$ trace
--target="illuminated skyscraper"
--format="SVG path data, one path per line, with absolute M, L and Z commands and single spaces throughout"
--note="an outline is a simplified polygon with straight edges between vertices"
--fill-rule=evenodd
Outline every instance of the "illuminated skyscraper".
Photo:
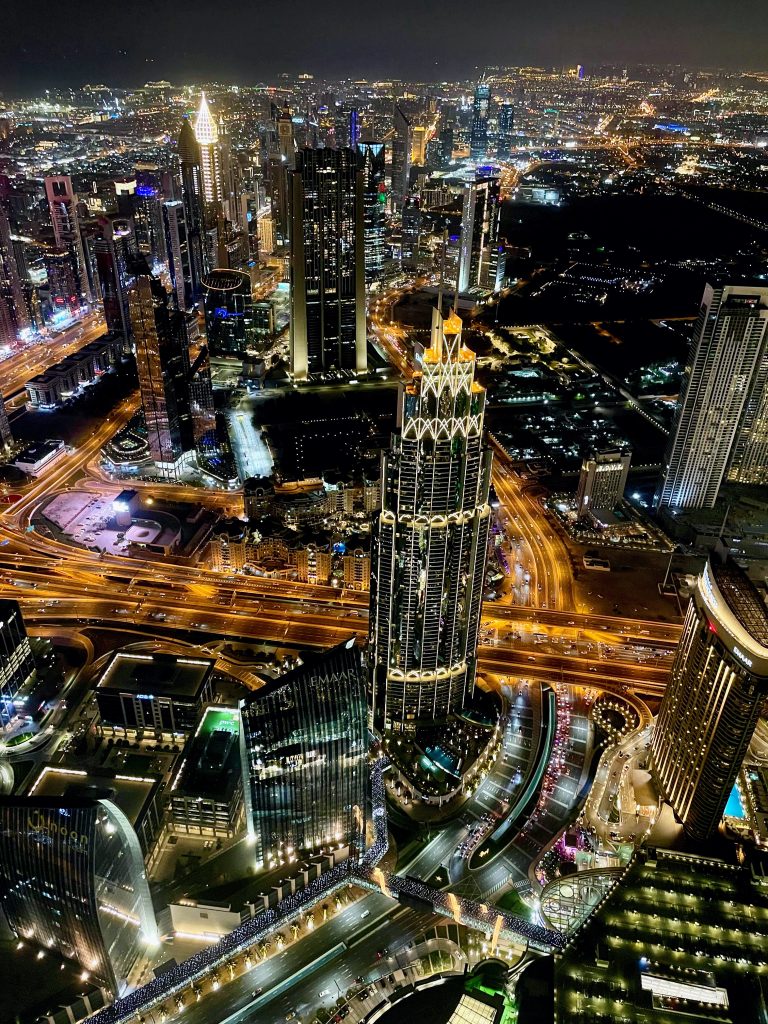
M 184 315 L 173 307 L 161 282 L 147 273 L 138 274 L 129 294 L 129 307 L 135 346 L 140 389 L 149 446 L 152 458 L 160 470 L 174 478 L 181 468 L 183 455 L 194 447 L 189 402 L 189 345 Z
M 292 118 L 290 109 L 286 103 L 279 112 L 276 121 L 278 148 L 278 154 L 286 171 L 294 168 L 296 154 Z
M 257 351 L 258 346 L 250 275 L 241 271 L 225 269 L 215 269 L 203 279 L 203 292 L 207 341 L 211 354 L 215 356 L 228 356 L 243 358 L 247 352 Z
M 194 285 L 191 247 L 187 229 L 183 202 L 176 200 L 166 200 L 162 205 L 162 215 L 166 263 L 178 306 L 183 311 L 190 310 L 194 304 Z
M 13 717 L 15 713 L 14 700 L 22 686 L 27 682 L 35 671 L 35 661 L 19 605 L 17 601 L 10 599 L 0 599 L 0 727 L 5 726 Z M 7 416 L 3 425 L 7 427 Z M 4 437 L 2 443 L 4 448 L 6 442 Z
M 130 246 L 133 235 L 131 222 L 127 217 L 103 217 L 99 219 L 97 234 L 89 240 L 89 251 L 95 264 L 106 324 L 109 331 L 120 334 L 127 342 L 131 336 L 130 318 L 128 304 L 128 292 L 133 280 Z
M 73 190 L 71 178 L 67 175 L 47 176 L 44 181 L 54 235 L 56 249 L 69 251 L 74 261 L 78 284 L 78 294 L 83 296 L 88 302 L 92 298 L 77 210 L 77 197 Z
M 363 181 L 363 202 L 365 278 L 367 284 L 379 279 L 383 274 L 386 253 L 385 242 L 387 193 L 386 188 L 385 143 L 359 142 L 357 146 L 358 167 L 362 171 Z
M 592 510 L 610 510 L 620 503 L 624 495 L 631 459 L 631 453 L 618 450 L 595 452 L 583 460 L 576 495 L 576 511 L 578 516 L 585 516 Z
M 513 133 L 514 125 L 514 107 L 509 102 L 505 102 L 498 108 L 497 129 L 497 141 L 496 156 L 499 161 L 505 161 L 510 159 L 511 151 L 514 137 Z
M 15 256 L 12 247 L 10 227 L 7 214 L 0 200 L 0 346 L 14 344 L 20 333 L 31 326 Z
M 310 659 L 299 668 L 267 683 L 241 704 L 241 741 L 246 819 L 249 832 L 258 839 L 264 864 L 273 865 L 344 843 L 350 845 L 350 856 L 356 858 L 363 851 L 368 795 L 368 739 L 365 673 L 362 654 L 352 641 Z
M 159 936 L 139 840 L 125 815 L 104 791 L 74 787 L 71 797 L 0 797 L 0 889 L 5 917 L 18 938 L 75 961 L 83 971 L 108 988 L 115 996 L 124 992 L 130 971 L 147 945 L 159 946 Z
M 399 429 L 382 461 L 382 507 L 374 526 L 370 615 L 371 701 L 374 725 L 380 729 L 411 730 L 461 710 L 472 696 L 476 670 L 476 655 L 490 513 L 488 499 L 492 456 L 483 443 L 485 391 L 474 379 L 475 356 L 461 344 L 461 321 L 454 312 L 446 320 L 436 308 L 433 312 L 431 345 L 424 355 L 422 369 L 404 389 L 400 404 Z
M 490 86 L 482 80 L 477 86 L 475 90 L 470 133 L 470 159 L 478 161 L 485 160 L 488 154 L 490 102 Z
M 462 216 L 459 273 L 459 287 L 461 294 L 473 289 L 495 291 L 500 287 L 503 267 L 499 252 L 498 233 L 501 203 L 498 169 L 493 167 L 477 167 L 475 181 L 465 187 Z
M 217 124 L 210 111 L 204 92 L 202 91 L 200 105 L 194 128 L 195 138 L 200 150 L 200 158 L 202 193 L 204 203 L 211 207 L 222 203 L 224 196 L 221 155 L 219 145 L 219 130 Z
M 665 471 L 655 497 L 657 506 L 678 509 L 713 507 L 724 479 L 747 484 L 768 483 L 768 287 L 707 285 L 689 352 L 665 461 Z
M 209 268 L 205 261 L 206 254 L 203 242 L 204 222 L 205 222 L 200 149 L 189 121 L 184 119 L 178 142 L 178 151 L 180 166 L 182 189 L 182 198 L 189 253 L 192 295 L 193 302 L 199 298 L 202 278 Z
M 703 840 L 717 828 L 753 735 L 762 704 L 768 694 L 768 613 L 762 598 L 744 572 L 732 562 L 723 563 L 713 556 L 700 576 L 688 608 L 677 653 L 654 731 L 651 758 L 652 768 L 662 793 L 691 837 Z
M 335 369 L 363 372 L 367 366 L 363 194 L 363 173 L 358 171 L 356 153 L 350 149 L 307 149 L 297 153 L 296 168 L 291 175 L 291 344 L 293 373 L 298 378 Z
M 401 208 L 409 192 L 409 183 L 413 137 L 412 123 L 397 102 L 394 107 L 394 135 L 392 143 L 392 164 L 391 168 L 392 184 L 392 202 L 394 207 Z

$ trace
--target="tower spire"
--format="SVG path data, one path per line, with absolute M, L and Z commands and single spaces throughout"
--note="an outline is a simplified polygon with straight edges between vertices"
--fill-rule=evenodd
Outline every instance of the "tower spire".
M 201 145 L 214 145 L 218 140 L 218 129 L 215 121 L 211 114 L 204 91 L 202 91 L 200 104 L 197 117 L 194 128 L 196 140 Z

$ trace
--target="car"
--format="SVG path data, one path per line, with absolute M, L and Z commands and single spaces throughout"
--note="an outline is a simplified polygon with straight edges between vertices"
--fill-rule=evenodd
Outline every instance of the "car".
M 256 998 L 263 994 L 264 989 L 260 987 L 252 991 L 252 998 Z
M 364 910 L 360 915 L 360 919 L 362 920 L 370 916 L 370 910 Z
M 285 1019 L 286 1021 L 290 1021 L 296 1018 L 296 1011 L 292 1010 L 286 1015 Z

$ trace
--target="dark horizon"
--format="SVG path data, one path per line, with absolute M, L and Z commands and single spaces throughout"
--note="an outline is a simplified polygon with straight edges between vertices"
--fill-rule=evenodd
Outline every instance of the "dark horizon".
M 768 70 L 762 38 L 754 29 L 765 12 L 760 0 L 743 0 L 737 22 L 732 9 L 714 0 L 679 0 L 673 7 L 651 0 L 640 8 L 630 3 L 590 0 L 565 8 L 555 0 L 545 0 L 522 11 L 509 4 L 483 0 L 469 6 L 456 0 L 425 4 L 415 10 L 401 0 L 394 0 L 384 9 L 362 11 L 347 0 L 331 0 L 323 6 L 304 0 L 278 8 L 248 9 L 229 0 L 212 7 L 201 0 L 191 0 L 183 6 L 161 0 L 147 10 L 129 2 L 110 19 L 108 9 L 92 0 L 82 0 L 67 10 L 65 18 L 48 2 L 33 9 L 14 0 L 4 12 L 0 48 L 0 90 L 12 96 L 99 82 L 118 88 L 132 88 L 155 78 L 181 83 L 212 80 L 249 85 L 272 80 L 282 73 L 310 73 L 319 78 L 388 78 L 434 82 L 468 79 L 488 65 L 563 67 L 576 65 L 679 65 L 693 69 Z

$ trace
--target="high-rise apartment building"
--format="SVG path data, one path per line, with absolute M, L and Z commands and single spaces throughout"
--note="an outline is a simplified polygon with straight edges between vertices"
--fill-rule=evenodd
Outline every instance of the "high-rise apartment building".
M 263 861 L 271 866 L 326 849 L 349 845 L 351 857 L 356 858 L 364 849 L 368 794 L 368 742 L 365 673 L 362 654 L 352 640 L 306 662 L 303 666 L 271 681 L 241 703 L 241 748 L 247 828 L 259 842 Z
M 203 237 L 205 220 L 200 148 L 189 120 L 184 119 L 178 142 L 178 153 L 180 168 L 184 217 L 189 254 L 192 296 L 193 302 L 198 300 L 200 293 L 202 277 L 210 268 L 207 263 Z
M 409 193 L 409 184 L 413 138 L 413 129 L 411 121 L 402 109 L 400 105 L 396 103 L 394 107 L 394 134 L 392 142 L 391 186 L 392 204 L 394 208 L 400 209 Z
M 16 342 L 21 332 L 30 327 L 30 321 L 20 276 L 12 244 L 9 220 L 2 201 L 0 201 L 0 345 L 8 346 Z
M 658 508 L 685 509 L 713 507 L 724 479 L 750 484 L 768 483 L 768 287 L 707 285 L 694 331 L 666 456 L 664 474 L 654 498 Z
M 498 107 L 497 122 L 496 156 L 499 161 L 505 161 L 510 159 L 514 136 L 514 108 L 510 102 L 504 102 Z
M 477 85 L 475 90 L 470 131 L 470 159 L 478 161 L 485 160 L 488 153 L 489 135 L 490 101 L 490 86 L 482 80 Z
M 161 209 L 163 225 L 165 261 L 178 306 L 183 311 L 191 310 L 194 304 L 194 286 L 192 256 L 185 218 L 183 201 L 178 200 L 165 200 Z
M 229 356 L 242 359 L 247 352 L 256 351 L 258 347 L 254 306 L 250 277 L 246 272 L 227 269 L 215 269 L 202 280 L 207 342 L 213 356 Z
M 593 453 L 583 460 L 576 495 L 576 511 L 579 516 L 585 516 L 593 509 L 610 510 L 620 503 L 624 495 L 631 459 L 631 453 L 618 450 L 611 450 Z
M 362 372 L 367 369 L 363 196 L 363 173 L 358 170 L 356 153 L 350 149 L 305 149 L 297 153 L 296 168 L 291 174 L 291 348 L 293 373 L 298 379 L 335 369 Z
M 461 321 L 454 312 L 445 319 L 437 307 L 433 313 L 431 345 L 424 355 L 422 369 L 405 388 L 400 401 L 399 429 L 382 461 L 382 506 L 374 526 L 370 610 L 371 706 L 376 728 L 411 731 L 421 724 L 444 719 L 465 706 L 474 690 L 476 655 L 489 526 L 489 495 L 491 455 L 483 442 L 485 391 L 474 379 L 475 356 L 461 343 Z
M 364 243 L 365 277 L 366 285 L 378 280 L 383 276 L 386 251 L 385 241 L 387 193 L 386 186 L 385 143 L 359 142 L 356 149 L 359 169 L 362 173 L 363 183 L 363 221 Z
M 20 689 L 30 678 L 35 671 L 35 661 L 18 602 L 12 599 L 0 599 L 0 726 L 5 726 L 15 714 L 14 701 Z
M 120 216 L 106 216 L 99 218 L 97 232 L 89 239 L 88 248 L 96 268 L 96 276 L 103 305 L 105 322 L 109 331 L 121 335 L 126 342 L 131 338 L 131 332 L 128 299 L 128 291 L 133 281 L 131 244 L 133 239 L 133 231 L 130 219 Z
M 654 730 L 651 757 L 652 770 L 662 793 L 687 831 L 692 837 L 703 840 L 717 828 L 754 732 L 762 703 L 768 694 L 768 611 L 754 585 L 735 563 L 723 562 L 713 555 L 700 576 L 688 608 L 673 668 Z
M 182 456 L 193 448 L 188 382 L 189 368 L 189 345 L 184 315 L 173 307 L 161 282 L 147 273 L 138 274 L 129 294 L 129 307 L 135 347 L 140 389 L 149 446 L 153 460 L 163 473 L 175 478 L 182 465 Z
M 500 287 L 503 271 L 503 262 L 499 251 L 498 234 L 501 203 L 498 170 L 494 167 L 478 167 L 475 174 L 475 181 L 466 186 L 463 203 L 460 245 L 459 288 L 461 294 L 475 289 L 494 291 Z
M 47 176 L 44 181 L 56 248 L 70 252 L 76 269 L 79 294 L 89 302 L 91 298 L 91 290 L 77 210 L 78 201 L 73 189 L 71 178 L 67 175 Z
M 139 840 L 125 814 L 102 790 L 73 786 L 71 795 L 60 797 L 0 797 L 0 901 L 8 923 L 19 939 L 76 962 L 83 971 L 117 995 L 125 992 L 129 974 L 146 946 L 159 946 L 159 936 Z

